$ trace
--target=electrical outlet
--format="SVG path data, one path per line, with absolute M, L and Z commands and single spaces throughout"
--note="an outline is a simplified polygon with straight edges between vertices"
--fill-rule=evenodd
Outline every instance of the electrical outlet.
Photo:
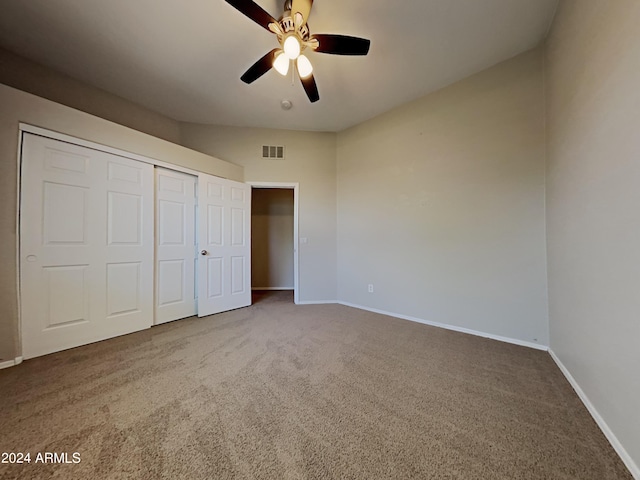
M 368 287 L 368 293 L 374 293 L 374 286 L 373 284 L 369 284 Z

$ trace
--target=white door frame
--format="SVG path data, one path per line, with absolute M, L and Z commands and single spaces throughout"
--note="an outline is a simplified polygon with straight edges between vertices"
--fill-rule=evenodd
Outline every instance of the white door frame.
M 290 182 L 245 182 L 254 189 L 292 189 L 294 192 L 294 303 L 299 305 L 299 222 L 299 183 Z

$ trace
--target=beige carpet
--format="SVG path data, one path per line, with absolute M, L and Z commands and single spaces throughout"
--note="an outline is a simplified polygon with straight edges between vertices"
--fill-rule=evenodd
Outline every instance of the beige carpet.
M 81 453 L 81 464 L 0 466 L 0 478 L 121 479 L 412 479 L 627 479 L 631 477 L 547 353 L 434 328 L 340 306 L 293 306 L 290 293 L 259 294 L 253 307 L 203 319 L 188 319 L 124 337 L 36 359 L 0 372 L 0 452 L 56 452 Z

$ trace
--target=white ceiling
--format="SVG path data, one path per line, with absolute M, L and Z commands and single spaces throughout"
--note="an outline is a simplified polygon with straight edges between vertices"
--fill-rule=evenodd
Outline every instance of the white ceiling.
M 259 58 L 277 45 L 276 38 L 222 0 L 2 0 L 0 23 L 0 45 L 9 50 L 180 121 L 227 125 L 327 131 L 340 131 L 408 101 L 413 100 L 534 47 L 544 39 L 559 0 L 316 0 L 308 23 L 312 33 L 337 33 L 370 38 L 373 44 L 367 57 L 347 57 L 309 53 L 322 100 L 310 105 L 298 80 L 293 84 L 273 70 L 250 86 L 240 82 L 240 76 Z M 257 0 L 258 4 L 277 18 L 281 15 L 284 0 Z M 279 107 L 282 99 L 292 100 L 294 108 L 286 112 Z

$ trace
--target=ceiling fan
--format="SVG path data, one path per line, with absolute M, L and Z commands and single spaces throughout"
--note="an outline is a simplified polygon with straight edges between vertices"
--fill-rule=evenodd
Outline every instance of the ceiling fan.
M 284 13 L 278 21 L 252 0 L 225 0 L 232 6 L 261 26 L 277 36 L 280 47 L 272 50 L 254 64 L 241 78 L 244 83 L 251 84 L 273 68 L 284 76 L 288 74 L 291 62 L 295 62 L 295 67 L 309 100 L 313 103 L 319 101 L 319 92 L 313 74 L 313 68 L 310 61 L 303 53 L 306 49 L 327 54 L 364 56 L 368 54 L 370 46 L 370 40 L 350 36 L 326 34 L 319 34 L 311 35 L 307 21 L 312 8 L 313 0 L 286 0 L 284 6 Z

